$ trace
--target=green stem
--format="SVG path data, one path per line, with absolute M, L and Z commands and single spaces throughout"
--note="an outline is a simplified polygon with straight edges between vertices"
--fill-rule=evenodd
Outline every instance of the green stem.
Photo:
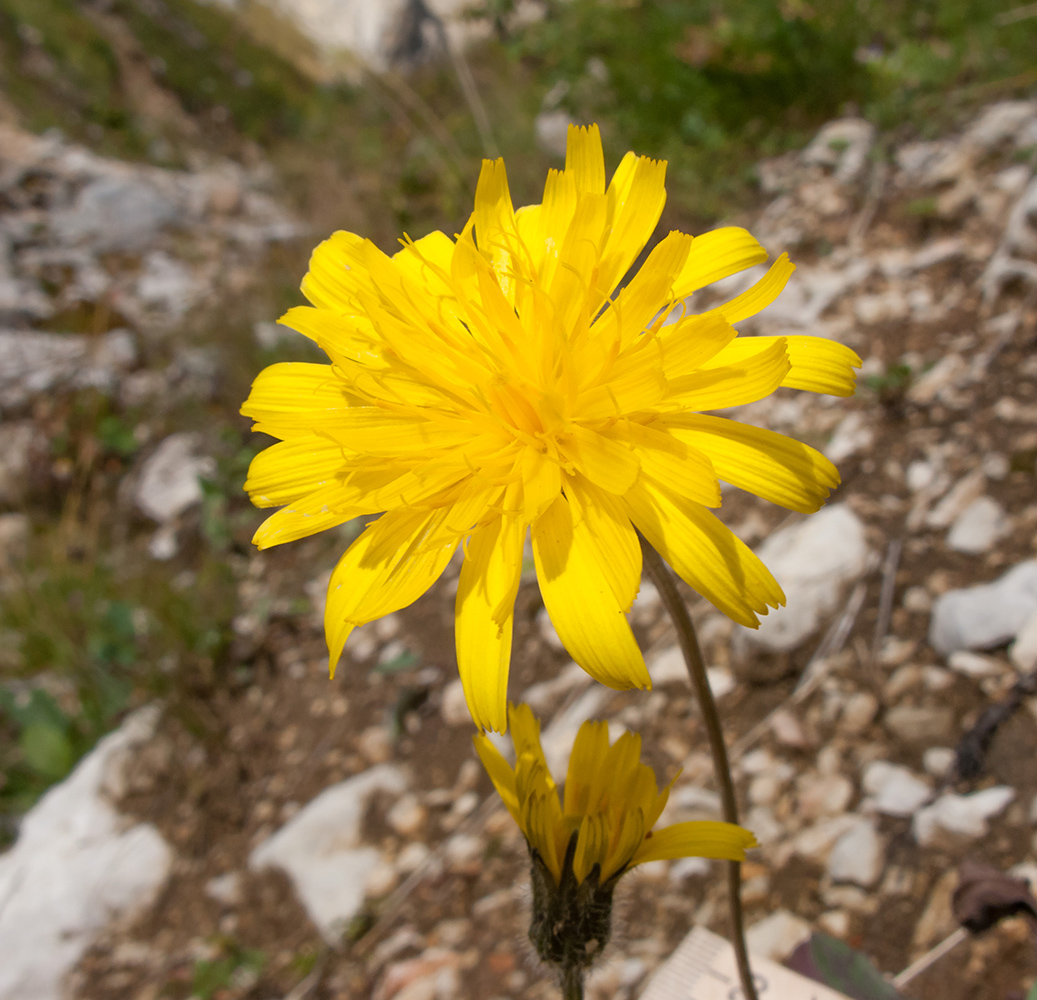
M 675 626 L 693 690 L 699 703 L 712 754 L 716 781 L 720 792 L 724 817 L 727 822 L 738 824 L 737 802 L 719 715 L 709 683 L 694 627 L 671 572 L 654 548 L 642 537 L 641 542 L 646 570 L 658 589 L 662 602 Z M 739 861 L 729 861 L 728 866 L 728 888 L 732 939 L 744 1000 L 758 1000 L 749 962 L 744 932 L 744 919 L 741 902 L 741 870 Z
M 583 1000 L 584 995 L 583 986 L 583 970 L 575 965 L 562 969 L 561 976 L 562 1000 Z

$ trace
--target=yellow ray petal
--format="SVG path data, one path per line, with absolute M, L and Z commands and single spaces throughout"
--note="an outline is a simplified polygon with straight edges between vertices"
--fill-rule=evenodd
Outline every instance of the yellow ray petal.
M 605 298 L 600 286 L 590 284 L 597 275 L 600 254 L 605 227 L 607 203 L 605 194 L 582 193 L 579 198 L 576 209 L 562 242 L 548 293 L 555 309 L 557 333 L 568 339 L 578 327 L 586 331 L 596 310 L 594 303 Z
M 338 480 L 343 479 L 349 462 L 347 455 L 339 444 L 327 438 L 312 434 L 289 439 L 266 448 L 252 459 L 244 487 L 255 505 L 261 507 L 279 506 L 296 500 Z
M 839 473 L 833 464 L 818 451 L 800 442 L 775 432 L 717 417 L 698 414 L 669 416 L 662 420 L 674 436 L 709 456 L 718 478 L 789 509 L 809 513 L 816 511 L 839 482 Z
M 614 843 L 609 844 L 609 850 L 600 877 L 603 883 L 630 862 L 635 855 L 645 835 L 644 814 L 640 808 L 630 810 L 623 815 L 620 826 L 613 834 Z
M 780 385 L 787 387 L 840 396 L 850 396 L 854 394 L 856 382 L 856 369 L 862 365 L 861 359 L 852 349 L 838 342 L 821 337 L 801 335 L 783 337 L 738 337 L 708 362 L 708 367 L 724 365 L 739 365 L 749 363 L 764 351 L 772 349 L 777 341 L 784 339 L 790 366 Z
M 718 475 L 707 453 L 688 442 L 679 435 L 671 432 L 666 424 L 660 422 L 651 426 L 644 426 L 632 422 L 624 428 L 617 425 L 616 434 L 625 431 L 634 447 L 642 471 L 654 480 L 692 501 L 711 507 L 720 507 L 721 499 Z
M 325 622 L 332 672 L 340 656 L 346 638 L 353 627 L 407 606 L 423 594 L 437 579 L 449 561 L 460 539 L 459 532 L 445 526 L 454 511 L 448 507 L 430 512 L 405 508 L 386 513 L 366 529 L 346 551 L 333 571 L 329 583 Z
M 529 221 L 530 238 L 526 242 L 535 271 L 539 276 L 541 287 L 550 288 L 556 268 L 559 253 L 576 210 L 578 200 L 575 179 L 572 173 L 550 170 L 545 185 L 543 200 L 534 228 L 531 224 L 534 220 Z
M 640 544 L 621 500 L 607 491 L 599 488 L 582 476 L 568 478 L 565 490 L 575 519 L 588 536 L 596 541 L 599 552 L 607 554 L 606 558 L 599 560 L 603 574 L 622 610 L 628 612 L 638 592 L 641 580 L 642 556 Z
M 509 705 L 509 711 L 508 715 L 511 726 L 511 737 L 518 756 L 530 755 L 543 765 L 544 772 L 550 777 L 540 742 L 540 723 L 528 705 L 521 703 Z
M 751 832 L 734 824 L 712 821 L 690 821 L 669 826 L 657 831 L 652 831 L 644 840 L 634 856 L 632 866 L 652 861 L 685 857 L 698 857 L 744 861 L 746 850 L 757 846 L 755 838 Z
M 791 364 L 785 351 L 784 338 L 737 338 L 712 358 L 697 372 L 669 381 L 666 401 L 668 405 L 678 405 L 681 409 L 698 411 L 718 409 L 746 404 L 763 398 L 776 390 L 789 373 Z M 733 352 L 732 348 L 742 340 L 766 339 L 768 343 L 765 349 L 751 353 Z
M 745 229 L 738 227 L 723 227 L 695 237 L 683 267 L 673 284 L 673 296 L 678 299 L 689 296 L 698 289 L 766 260 L 768 253 Z
M 683 769 L 679 769 L 672 779 L 663 789 L 659 791 L 650 807 L 646 810 L 645 819 L 645 823 L 646 829 L 651 830 L 664 810 L 667 803 L 670 792 L 673 786 L 681 774 Z
M 349 408 L 350 402 L 343 383 L 335 374 L 331 366 L 311 363 L 290 362 L 271 365 L 260 372 L 253 383 L 249 397 L 242 406 L 240 412 L 255 421 L 253 429 L 281 438 L 312 434 L 316 428 L 335 418 Z
M 592 341 L 597 345 L 618 341 L 622 348 L 634 343 L 643 330 L 656 318 L 661 322 L 660 311 L 672 301 L 671 292 L 674 279 L 681 269 L 693 242 L 691 237 L 678 232 L 670 232 L 653 250 L 632 280 L 625 286 L 592 326 Z
M 354 313 L 346 313 L 337 310 L 298 306 L 287 311 L 277 322 L 302 334 L 315 342 L 324 349 L 333 351 L 336 357 L 378 368 L 385 368 L 386 364 L 382 358 L 380 338 L 369 317 Z
M 795 269 L 795 265 L 790 262 L 787 253 L 783 253 L 772 265 L 764 276 L 746 291 L 728 302 L 702 315 L 719 314 L 732 324 L 757 314 L 774 301 L 784 288 Z
M 580 825 L 576 849 L 573 861 L 573 872 L 578 882 L 583 882 L 590 873 L 595 864 L 603 865 L 606 857 L 608 834 L 605 816 L 591 814 L 583 817 Z
M 570 758 L 565 784 L 563 809 L 566 816 L 581 816 L 588 811 L 591 790 L 599 784 L 598 776 L 609 746 L 608 723 L 602 720 L 584 722 L 578 731 Z
M 608 237 L 601 255 L 598 283 L 601 298 L 592 300 L 592 313 L 598 310 L 633 264 L 653 233 L 661 215 L 666 199 L 665 186 L 666 162 L 626 153 L 607 190 L 608 204 L 607 221 Z
M 562 642 L 575 661 L 602 683 L 615 688 L 650 687 L 651 682 L 640 651 L 620 604 L 602 571 L 602 563 L 610 557 L 601 550 L 583 521 L 574 525 L 570 503 L 560 496 L 532 526 L 533 547 L 539 585 L 549 614 Z
M 691 315 L 667 327 L 662 328 L 656 336 L 662 356 L 661 364 L 665 377 L 669 380 L 674 380 L 693 373 L 699 367 L 706 364 L 735 339 L 737 333 L 723 317 L 709 314 L 699 316 Z
M 525 526 L 516 516 L 502 516 L 474 531 L 469 541 L 457 589 L 455 635 L 458 666 L 469 710 L 477 727 L 504 732 L 507 727 L 507 686 L 512 640 L 513 608 L 521 577 Z
M 631 445 L 614 437 L 610 437 L 578 424 L 574 424 L 571 431 L 571 438 L 564 443 L 564 455 L 587 479 L 604 490 L 619 495 L 625 493 L 637 478 L 639 467 L 638 459 Z
M 299 498 L 264 520 L 253 536 L 252 543 L 262 550 L 280 544 L 296 540 L 339 525 L 360 515 L 376 512 L 379 508 L 355 503 L 355 492 L 346 486 L 334 484 Z
M 758 627 L 757 614 L 766 613 L 768 606 L 775 607 L 784 604 L 784 596 L 778 584 L 757 556 L 721 522 L 705 508 L 642 480 L 637 483 L 624 497 L 634 523 L 648 541 L 689 585 L 732 619 L 749 627 Z
M 517 257 L 517 228 L 503 158 L 494 161 L 484 160 L 477 185 L 475 201 L 475 236 L 479 250 L 493 266 L 502 292 L 511 304 L 515 302 L 515 284 L 513 259 Z
M 426 408 L 420 415 L 393 411 L 374 406 L 353 406 L 336 414 L 335 420 L 327 426 L 326 433 L 337 443 L 353 452 L 386 457 L 427 455 L 431 450 L 451 449 L 472 439 L 473 433 L 471 423 Z
M 473 735 L 473 742 L 478 755 L 492 782 L 509 812 L 518 824 L 520 821 L 520 806 L 516 789 L 514 771 L 489 739 L 481 733 Z
M 573 174 L 577 190 L 582 193 L 601 194 L 605 193 L 605 166 L 599 128 L 596 124 L 584 127 L 569 124 L 567 134 L 566 159 L 566 171 Z
M 561 470 L 557 462 L 534 448 L 529 446 L 523 450 L 520 468 L 523 488 L 523 515 L 526 523 L 532 523 L 561 492 L 562 482 Z
M 365 264 L 365 247 L 370 242 L 355 234 L 340 230 L 318 245 L 311 256 L 309 270 L 302 283 L 302 292 L 315 307 L 350 312 L 357 310 L 359 303 L 358 295 L 361 291 L 373 294 L 376 290 Z

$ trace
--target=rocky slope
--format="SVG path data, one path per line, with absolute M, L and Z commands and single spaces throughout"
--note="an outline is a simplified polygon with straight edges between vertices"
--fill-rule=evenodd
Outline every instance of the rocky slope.
M 763 845 L 745 869 L 752 947 L 781 959 L 812 926 L 849 941 L 892 974 L 954 930 L 949 898 L 966 857 L 1036 876 L 1037 706 L 1030 674 L 1037 666 L 1037 103 L 991 105 L 959 135 L 895 146 L 856 118 L 830 123 L 805 150 L 760 165 L 761 184 L 773 199 L 750 226 L 773 252 L 788 249 L 800 266 L 783 297 L 754 321 L 752 333 L 816 333 L 846 341 L 865 359 L 860 391 L 851 402 L 784 391 L 735 415 L 821 446 L 841 467 L 843 484 L 827 508 L 810 518 L 793 517 L 732 489 L 721 516 L 762 553 L 789 594 L 789 606 L 750 634 L 689 595 L 733 749 L 746 820 Z M 524 843 L 475 762 L 451 649 L 455 565 L 419 604 L 359 630 L 333 684 L 326 679 L 320 619 L 323 582 L 343 536 L 231 559 L 239 598 L 233 676 L 190 715 L 168 710 L 138 744 L 94 794 L 152 839 L 166 861 L 98 918 L 96 890 L 76 909 L 78 952 L 19 951 L 22 985 L 45 963 L 70 963 L 69 994 L 93 998 L 228 997 L 533 998 L 553 996 L 554 984 L 528 957 Z M 288 235 L 292 222 L 238 173 L 128 171 L 49 141 L 5 132 L 0 139 L 9 263 L 1 291 L 20 330 L 0 342 L 1 491 L 18 498 L 20 469 L 32 468 L 34 399 L 85 383 L 148 401 L 177 374 L 144 366 L 138 347 L 180 309 L 211 294 L 268 241 Z M 668 808 L 670 821 L 718 815 L 705 739 L 689 699 L 672 632 L 646 584 L 632 613 L 656 685 L 650 694 L 615 693 L 594 685 L 562 653 L 530 576 L 519 595 L 512 691 L 544 715 L 546 751 L 559 771 L 576 728 L 589 716 L 641 731 L 659 777 L 684 769 Z M 724 930 L 724 885 L 709 863 L 691 860 L 648 865 L 624 884 L 616 938 L 591 980 L 592 997 L 635 997 L 694 922 Z M 962 946 L 904 987 L 919 1000 L 1003 1000 L 1030 987 L 1037 963 L 1026 925 L 1012 921 Z M 155 442 L 128 474 L 130 500 L 157 525 L 146 533 L 153 559 L 172 558 L 203 493 L 205 434 Z M 0 919 L 0 949 L 25 922 L 26 873 L 44 865 L 72 891 L 86 841 L 129 833 L 76 829 L 22 841 L 0 859 L 0 882 L 11 894 Z M 129 328 L 75 336 L 24 332 L 62 310 L 104 298 Z M 4 514 L 7 559 L 17 559 L 19 512 Z M 103 745 L 58 790 L 84 787 Z M 740 291 L 750 274 L 692 302 Z M 46 798 L 22 829 L 40 829 Z M 313 599 L 309 614 L 293 605 L 304 591 Z M 0 980 L 0 997 L 24 996 Z M 42 907 L 34 919 L 59 927 Z

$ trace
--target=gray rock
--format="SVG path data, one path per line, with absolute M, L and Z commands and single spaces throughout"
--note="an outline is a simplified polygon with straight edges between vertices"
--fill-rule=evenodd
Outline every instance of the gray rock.
M 940 654 L 947 655 L 959 649 L 988 649 L 1014 639 L 1037 610 L 1037 558 L 1019 563 L 993 582 L 968 588 L 951 590 L 939 596 L 934 603 L 929 632 L 929 642 Z
M 817 630 L 838 605 L 845 586 L 859 579 L 869 568 L 869 551 L 865 540 L 864 525 L 850 507 L 843 503 L 830 506 L 794 525 L 773 534 L 757 552 L 784 590 L 787 602 L 786 607 L 772 611 L 763 619 L 758 630 L 739 628 L 736 634 L 748 645 L 772 652 L 793 650 Z
M 839 182 L 847 183 L 857 179 L 864 169 L 875 135 L 875 127 L 867 120 L 856 118 L 834 120 L 824 125 L 801 156 L 804 164 L 815 164 L 834 169 L 834 178 Z
M 198 437 L 189 433 L 176 433 L 165 438 L 143 464 L 135 498 L 137 505 L 142 512 L 160 524 L 171 521 L 203 498 L 199 477 L 215 472 L 215 463 L 211 457 L 197 455 Z
M 165 314 L 166 318 L 174 320 L 181 318 L 200 297 L 205 286 L 186 265 L 162 251 L 154 251 L 145 257 L 140 275 L 136 284 L 136 294 L 144 304 Z
M 926 525 L 931 528 L 944 528 L 950 526 L 983 492 L 985 485 L 985 478 L 981 470 L 969 474 L 960 479 L 940 502 L 927 516 L 925 520 Z
M 1009 529 L 1009 522 L 1003 507 L 996 501 L 988 496 L 981 496 L 968 505 L 955 519 L 947 536 L 947 546 L 954 550 L 971 554 L 980 554 L 989 551 L 994 545 Z
M 108 176 L 95 179 L 83 187 L 72 207 L 55 213 L 52 219 L 52 230 L 57 239 L 66 244 L 79 245 L 88 244 L 98 252 L 127 251 L 139 250 L 152 243 L 162 228 L 182 217 L 179 207 L 169 195 L 141 179 Z
M 881 876 L 885 863 L 884 845 L 872 821 L 868 819 L 860 819 L 856 824 L 840 837 L 833 848 L 828 861 L 828 873 L 834 882 L 851 882 L 866 888 L 873 886 Z
M 921 706 L 899 705 L 892 708 L 886 713 L 885 722 L 888 729 L 904 742 L 911 744 L 935 742 L 945 740 L 951 735 L 954 725 L 954 714 L 951 708 L 939 706 Z
M 746 938 L 749 951 L 753 954 L 779 962 L 788 957 L 811 933 L 810 925 L 806 921 L 785 909 L 780 909 L 747 928 Z
M 16 845 L 0 858 L 0 1000 L 59 1000 L 64 997 L 63 978 L 114 919 L 128 919 L 151 903 L 165 882 L 173 860 L 172 851 L 152 824 L 131 824 L 113 808 L 110 800 L 124 782 L 122 772 L 133 752 L 152 735 L 159 713 L 151 706 L 132 714 L 116 732 L 103 739 L 63 782 L 51 789 L 24 818 Z
M 34 451 L 42 449 L 41 435 L 33 422 L 29 421 L 0 423 L 0 504 L 19 505 L 24 501 L 28 489 L 31 458 Z
M 977 120 L 972 123 L 966 131 L 964 138 L 967 144 L 986 149 L 1008 140 L 1016 141 L 1027 126 L 1037 121 L 1037 102 L 1021 100 L 999 102 L 985 108 Z
M 1037 612 L 1026 621 L 1026 623 L 1018 633 L 1015 641 L 1009 651 L 1009 655 L 1012 663 L 1020 672 L 1028 672 L 1037 667 Z
M 401 770 L 389 765 L 380 765 L 327 789 L 306 805 L 279 830 L 255 848 L 249 857 L 249 867 L 255 871 L 274 866 L 287 874 L 308 914 L 329 944 L 338 942 L 345 925 L 363 904 L 367 874 L 381 859 L 378 849 L 361 843 L 361 826 L 367 802 L 376 791 L 399 795 L 406 790 L 406 782 Z
M 914 775 L 908 768 L 883 761 L 873 761 L 865 770 L 862 780 L 862 786 L 866 794 L 870 796 L 868 802 L 877 812 L 894 816 L 911 816 L 931 797 L 932 791 L 929 785 Z
M 541 111 L 534 120 L 534 129 L 538 146 L 544 151 L 558 157 L 565 157 L 566 150 L 568 126 L 576 123 L 568 113 L 560 109 Z
M 825 455 L 833 462 L 837 464 L 858 453 L 871 447 L 874 439 L 874 429 L 867 423 L 868 418 L 863 411 L 858 410 L 850 413 L 840 422 L 824 450 Z
M 612 696 L 612 691 L 596 683 L 581 695 L 563 711 L 556 715 L 542 733 L 541 742 L 546 760 L 551 773 L 559 782 L 566 772 L 574 741 L 580 727 L 584 722 L 596 717 L 601 717 L 606 706 Z
M 913 820 L 913 833 L 920 846 L 946 846 L 977 839 L 987 833 L 989 819 L 1003 811 L 1016 795 L 1015 790 L 1007 786 L 995 786 L 968 795 L 944 794 L 931 805 L 919 811 Z
M 120 373 L 130 369 L 137 361 L 137 352 L 133 336 L 126 330 L 115 330 L 96 338 L 72 335 L 17 331 L 0 331 L 0 411 L 21 406 L 38 395 L 59 386 L 108 390 L 114 387 Z

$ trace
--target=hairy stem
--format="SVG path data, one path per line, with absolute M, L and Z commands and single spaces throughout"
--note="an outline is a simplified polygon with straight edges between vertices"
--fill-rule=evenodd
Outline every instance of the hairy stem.
M 573 965 L 562 969 L 561 976 L 562 1000 L 583 1000 L 584 995 L 583 986 L 583 970 L 577 966 Z
M 645 568 L 658 589 L 662 603 L 674 624 L 693 690 L 698 701 L 709 740 L 717 785 L 721 796 L 724 817 L 727 822 L 739 823 L 736 796 L 718 711 L 709 683 L 694 627 L 684 602 L 679 593 L 672 573 L 652 546 L 643 537 L 641 541 Z M 758 1000 L 749 962 L 744 933 L 744 919 L 741 902 L 741 867 L 738 861 L 728 861 L 729 905 L 733 943 L 744 1000 Z

